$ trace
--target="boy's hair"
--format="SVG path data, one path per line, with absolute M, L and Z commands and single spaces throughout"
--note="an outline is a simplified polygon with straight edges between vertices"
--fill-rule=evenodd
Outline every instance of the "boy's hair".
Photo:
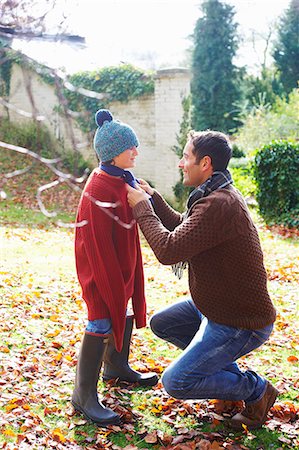
M 230 159 L 232 155 L 232 148 L 228 137 L 223 133 L 217 131 L 205 130 L 207 131 L 197 132 L 191 130 L 187 138 L 192 140 L 193 146 L 193 152 L 196 158 L 196 164 L 205 156 L 210 156 L 212 165 L 214 171 L 221 171 L 226 169 Z

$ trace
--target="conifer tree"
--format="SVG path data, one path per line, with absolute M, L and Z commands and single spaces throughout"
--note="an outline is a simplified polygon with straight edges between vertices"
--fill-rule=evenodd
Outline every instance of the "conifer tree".
M 193 109 L 192 120 L 192 125 L 196 130 L 211 129 L 228 132 L 236 128 L 236 108 L 235 104 L 240 98 L 240 91 L 238 79 L 240 73 L 232 62 L 238 48 L 237 25 L 234 21 L 234 8 L 219 0 L 205 0 L 202 5 L 203 16 L 197 20 L 193 36 L 192 77 L 191 88 Z
M 280 79 L 287 94 L 291 92 L 291 90 L 298 86 L 299 76 L 299 0 L 291 0 L 290 4 L 280 21 L 278 32 L 278 38 L 274 49 L 273 56 L 277 68 L 278 68 L 280 75 Z

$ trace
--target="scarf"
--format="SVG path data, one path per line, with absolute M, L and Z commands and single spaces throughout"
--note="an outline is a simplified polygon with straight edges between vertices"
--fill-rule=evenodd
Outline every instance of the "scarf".
M 111 165 L 107 165 L 103 163 L 100 163 L 100 169 L 112 176 L 120 177 L 124 179 L 124 181 L 132 187 L 135 188 L 138 181 L 133 174 L 133 173 L 128 170 L 125 170 L 116 166 Z
M 112 176 L 115 176 L 123 178 L 125 182 L 131 186 L 131 187 L 136 188 L 137 183 L 139 183 L 139 181 L 133 174 L 133 173 L 128 170 L 125 170 L 116 166 L 111 165 L 107 165 L 103 163 L 100 163 L 99 168 L 100 166 L 100 169 Z M 151 203 L 153 206 L 153 201 L 150 195 L 146 193 L 148 199 Z
M 226 169 L 223 171 L 217 171 L 213 172 L 212 176 L 209 178 L 202 184 L 193 190 L 189 196 L 187 203 L 187 212 L 183 215 L 183 220 L 185 220 L 189 217 L 192 207 L 196 202 L 202 198 L 208 196 L 212 192 L 219 189 L 225 188 L 234 182 L 233 181 L 230 172 Z M 180 279 L 182 278 L 184 269 L 188 266 L 186 261 L 182 261 L 173 265 L 172 266 L 172 270 L 175 275 Z

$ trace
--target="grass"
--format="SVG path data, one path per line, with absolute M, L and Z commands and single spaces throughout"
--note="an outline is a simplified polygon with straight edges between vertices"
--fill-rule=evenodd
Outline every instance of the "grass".
M 65 223 L 74 222 L 75 218 L 75 214 L 73 214 L 62 212 L 58 213 L 57 216 L 50 218 L 46 216 L 38 209 L 25 208 L 22 204 L 15 203 L 13 200 L 8 200 L 0 204 L 0 225 L 5 224 L 27 227 L 49 228 L 49 226 L 56 225 L 58 221 L 65 222 Z
M 243 445 L 250 449 L 298 449 L 295 418 L 298 405 L 298 390 L 299 368 L 295 356 L 299 348 L 297 292 L 299 275 L 296 259 L 298 255 L 298 239 L 285 239 L 266 230 L 259 218 L 255 216 L 259 228 L 269 280 L 269 289 L 279 313 L 274 332 L 267 344 L 240 360 L 242 367 L 253 367 L 279 387 L 280 392 L 278 409 L 273 411 L 268 425 L 252 433 L 233 433 L 223 427 L 215 417 L 216 405 L 209 401 L 195 402 L 181 402 L 170 398 L 160 385 L 152 389 L 98 384 L 106 400 L 127 413 L 124 426 L 119 430 L 105 430 L 87 422 L 79 415 L 74 415 L 69 401 L 72 391 L 77 353 L 85 325 L 86 311 L 76 278 L 73 251 L 73 229 L 58 228 L 35 211 L 29 211 L 18 204 L 2 202 L 1 209 L 1 316 L 1 356 L 0 371 L 2 395 L 0 402 L 0 447 L 41 449 L 53 447 L 79 449 L 126 448 L 129 444 L 141 449 L 176 448 L 167 446 L 171 439 L 183 436 L 185 445 L 199 438 L 215 442 L 213 448 L 234 448 L 228 445 Z M 173 277 L 170 267 L 161 266 L 143 239 L 142 245 L 149 316 L 158 309 L 188 295 L 188 286 L 186 274 L 181 281 Z M 134 331 L 131 361 L 133 367 L 142 369 L 146 366 L 160 374 L 179 353 L 176 348 L 154 337 L 149 328 Z M 149 434 L 154 434 L 159 430 L 159 437 L 156 443 L 147 442 Z M 73 219 L 68 212 L 64 219 Z

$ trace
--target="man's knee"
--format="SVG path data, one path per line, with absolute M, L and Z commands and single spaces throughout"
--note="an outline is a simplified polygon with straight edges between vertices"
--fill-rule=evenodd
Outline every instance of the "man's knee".
M 176 377 L 173 376 L 171 371 L 170 371 L 166 370 L 163 374 L 161 381 L 165 390 L 168 394 L 174 398 L 179 399 L 185 399 L 186 397 L 186 390 L 183 386 L 178 384 L 176 380 Z
M 158 312 L 151 317 L 150 322 L 149 324 L 152 331 L 156 336 L 163 338 L 164 334 L 162 331 L 163 329 L 163 327 L 161 323 L 161 313 Z

